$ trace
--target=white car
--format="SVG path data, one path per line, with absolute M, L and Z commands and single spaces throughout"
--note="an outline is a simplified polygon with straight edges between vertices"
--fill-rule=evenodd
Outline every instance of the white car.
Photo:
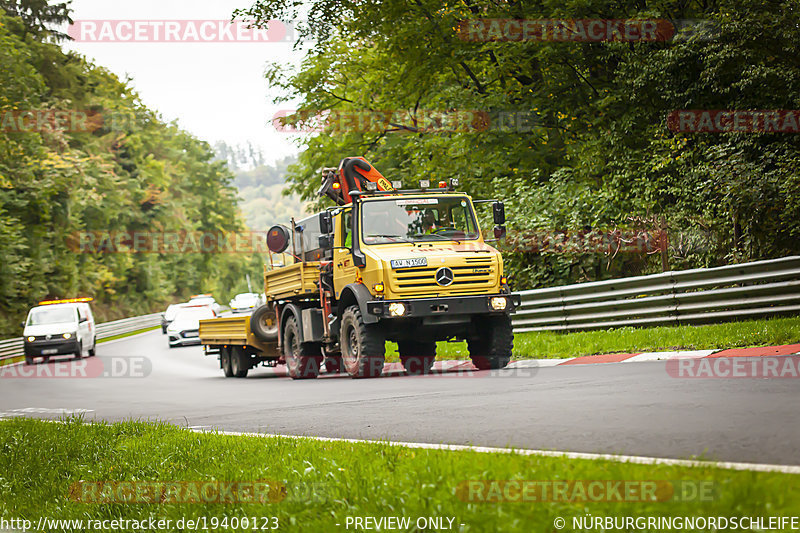
M 168 307 L 162 315 L 161 326 L 162 330 L 162 334 L 166 334 L 168 326 L 174 319 L 180 309 L 189 304 L 183 303 L 179 304 L 172 304 L 168 306 Z
M 72 355 L 77 359 L 86 356 L 94 356 L 96 347 L 96 333 L 94 317 L 88 302 L 89 298 L 45 302 L 31 309 L 23 325 L 24 350 L 26 363 L 33 364 L 36 358 L 42 358 L 46 363 L 51 356 Z
M 199 336 L 199 321 L 216 317 L 216 313 L 208 305 L 198 305 L 196 306 L 185 306 L 179 309 L 174 319 L 167 328 L 168 341 L 170 348 L 177 346 L 192 345 L 201 343 Z
M 260 294 L 255 293 L 242 293 L 235 296 L 229 304 L 233 313 L 250 311 L 261 305 L 263 301 Z
M 190 305 L 207 305 L 211 307 L 215 314 L 219 314 L 221 310 L 221 306 L 217 303 L 212 295 L 208 294 L 204 294 L 200 295 L 196 295 L 191 298 L 188 303 Z

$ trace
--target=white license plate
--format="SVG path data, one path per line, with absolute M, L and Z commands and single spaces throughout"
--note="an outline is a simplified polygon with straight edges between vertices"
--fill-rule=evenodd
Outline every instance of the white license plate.
M 188 338 L 194 337 L 198 337 L 200 335 L 196 332 L 186 332 L 184 336 Z
M 427 266 L 427 258 L 423 257 L 419 258 L 397 259 L 389 261 L 393 269 L 403 268 L 407 268 L 423 266 Z
M 45 349 L 41 351 L 42 355 L 47 355 L 56 354 L 58 351 L 58 349 Z

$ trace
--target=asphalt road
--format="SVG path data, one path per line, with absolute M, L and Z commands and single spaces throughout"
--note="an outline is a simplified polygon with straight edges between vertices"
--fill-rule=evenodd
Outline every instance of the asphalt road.
M 339 374 L 305 382 L 275 376 L 269 369 L 255 369 L 247 379 L 224 379 L 215 356 L 205 357 L 200 346 L 168 349 L 166 337 L 159 330 L 98 346 L 97 368 L 125 375 L 100 377 L 21 378 L 0 377 L 0 417 L 19 416 L 57 417 L 60 412 L 83 412 L 86 419 L 150 419 L 199 428 L 315 436 L 544 449 L 679 458 L 701 457 L 714 460 L 800 465 L 800 382 L 796 379 L 679 379 L 668 376 L 664 362 L 552 367 L 512 372 L 474 372 L 444 376 L 399 376 L 359 381 Z M 70 361 L 60 367 L 61 372 L 83 363 Z

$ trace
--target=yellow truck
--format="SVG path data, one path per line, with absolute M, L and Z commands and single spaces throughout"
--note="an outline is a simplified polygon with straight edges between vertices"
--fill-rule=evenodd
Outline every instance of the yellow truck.
M 264 285 L 267 302 L 249 316 L 227 317 L 201 321 L 199 335 L 207 353 L 219 353 L 220 365 L 227 377 L 244 377 L 254 366 L 284 364 L 293 379 L 315 378 L 322 372 L 346 372 L 354 378 L 379 377 L 384 367 L 385 341 L 397 342 L 401 362 L 409 374 L 429 373 L 436 357 L 436 341 L 466 341 L 471 360 L 478 369 L 505 368 L 512 354 L 513 338 L 510 316 L 520 304 L 518 295 L 512 294 L 504 277 L 501 253 L 484 241 L 475 213 L 474 202 L 467 194 L 456 192 L 457 180 L 434 183 L 422 179 L 419 189 L 403 190 L 398 182 L 389 182 L 363 158 L 345 158 L 337 169 L 324 169 L 321 193 L 333 199 L 336 205 L 299 222 L 292 221 L 292 227 L 274 226 L 268 231 L 267 244 L 273 253 L 289 253 L 294 262 L 278 268 L 265 268 Z M 492 200 L 496 239 L 505 235 L 505 216 L 503 203 Z

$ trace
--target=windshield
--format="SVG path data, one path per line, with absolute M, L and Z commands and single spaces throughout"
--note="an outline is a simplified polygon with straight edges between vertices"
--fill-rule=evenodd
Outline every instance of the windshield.
M 72 323 L 77 322 L 77 316 L 75 308 L 69 307 L 51 307 L 32 310 L 28 320 L 27 325 L 38 325 L 64 323 Z
M 401 242 L 416 242 L 446 240 L 475 240 L 479 235 L 470 203 L 466 197 L 444 196 L 439 198 L 396 198 L 384 200 L 364 202 L 362 206 L 362 236 L 365 244 L 379 244 Z
M 198 320 L 214 318 L 214 313 L 209 307 L 198 307 L 196 308 L 185 308 L 179 310 L 175 318 L 175 322 L 194 321 L 198 321 Z

